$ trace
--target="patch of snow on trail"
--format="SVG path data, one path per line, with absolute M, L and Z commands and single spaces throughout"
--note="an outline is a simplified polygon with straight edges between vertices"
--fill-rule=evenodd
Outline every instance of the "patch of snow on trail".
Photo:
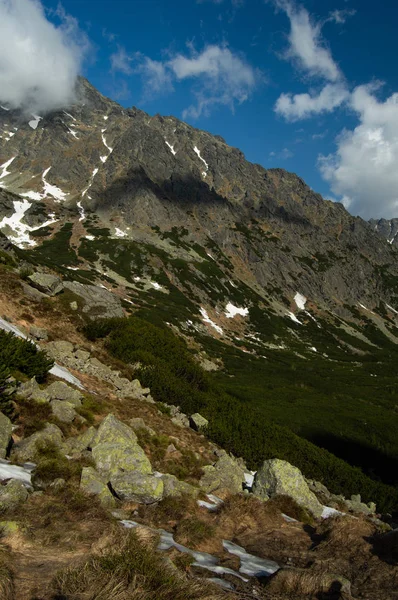
M 204 163 L 205 167 L 205 171 L 202 171 L 202 176 L 206 178 L 209 167 L 208 163 L 204 160 L 197 146 L 195 146 L 194 149 L 195 152 L 201 161 Z
M 235 306 L 231 303 L 229 302 L 226 307 L 226 311 L 225 314 L 227 318 L 233 318 L 237 315 L 244 317 L 248 316 L 249 312 L 249 308 L 240 308 Z
M 170 144 L 166 139 L 165 142 L 167 146 L 168 146 L 171 151 L 173 155 L 176 155 L 176 151 L 174 150 L 174 146 Z
M 253 577 L 257 577 L 270 576 L 281 568 L 279 566 L 275 561 L 260 558 L 250 554 L 243 548 L 232 542 L 224 540 L 223 543 L 223 547 L 231 554 L 238 557 L 240 560 L 240 573 Z
M 307 301 L 307 298 L 298 292 L 297 292 L 294 298 L 294 300 L 299 310 L 305 310 L 305 305 Z
M 36 466 L 34 463 L 26 463 L 22 466 L 14 465 L 9 463 L 9 461 L 0 458 L 0 482 L 9 479 L 15 479 L 20 481 L 28 488 L 32 488 L 31 480 L 32 472 Z
M 202 317 L 203 322 L 208 324 L 212 327 L 219 333 L 223 336 L 223 332 L 222 328 L 215 323 L 210 319 L 206 310 L 202 307 L 200 309 L 200 313 Z
M 7 169 L 15 159 L 17 157 L 13 157 L 6 162 L 1 165 L 0 164 L 0 169 L 3 169 L 1 173 L 0 171 L 0 180 L 12 173 L 9 171 L 7 171 Z
M 41 119 L 42 121 L 42 117 L 41 117 L 37 115 L 31 115 L 35 118 L 32 120 L 28 122 L 29 126 L 34 130 L 36 130 L 40 121 Z

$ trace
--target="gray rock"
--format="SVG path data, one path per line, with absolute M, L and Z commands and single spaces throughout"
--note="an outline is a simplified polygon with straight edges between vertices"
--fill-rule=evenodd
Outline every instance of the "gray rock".
M 177 413 L 176 415 L 172 417 L 171 421 L 176 425 L 179 427 L 189 428 L 189 419 L 186 414 L 181 413 Z
M 39 403 L 48 403 L 50 400 L 50 396 L 45 389 L 41 389 L 34 376 L 32 379 L 26 382 L 20 384 L 17 392 L 20 397 L 30 399 L 35 401 Z
M 91 467 L 83 467 L 81 475 L 80 489 L 89 494 L 97 496 L 99 499 L 101 504 L 107 508 L 112 508 L 116 506 L 116 501 L 106 483 L 100 475 Z
M 48 340 L 48 331 L 45 329 L 40 327 L 32 326 L 29 330 L 29 334 L 34 338 L 37 340 L 46 341 Z
M 103 475 L 108 477 L 121 471 L 128 472 L 137 472 L 143 474 L 150 474 L 152 471 L 151 463 L 140 446 L 135 442 L 107 443 L 103 442 L 94 446 L 92 450 L 92 454 L 97 470 Z
M 147 504 L 151 504 L 159 501 L 163 498 L 164 485 L 162 479 L 148 474 L 147 475 L 134 472 L 128 473 L 120 473 L 111 477 L 110 484 L 118 498 L 124 501 L 129 501 Z
M 28 497 L 28 491 L 20 480 L 12 479 L 4 486 L 0 486 L 0 512 L 7 510 L 14 509 L 18 507 L 21 503 L 25 502 Z
M 144 430 L 150 435 L 155 437 L 156 433 L 151 427 L 147 426 L 142 418 L 137 417 L 130 420 L 129 423 L 130 427 L 135 431 L 140 430 Z
M 57 381 L 52 384 L 46 388 L 46 393 L 50 396 L 51 400 L 59 400 L 71 403 L 76 407 L 81 406 L 84 396 L 80 391 L 76 390 L 64 382 L 61 381 Z
M 208 465 L 203 468 L 204 474 L 200 481 L 200 487 L 207 493 L 211 493 L 218 490 L 225 490 L 232 494 L 236 494 L 242 492 L 245 479 L 245 470 L 235 457 L 234 459 L 226 453 L 221 455 L 218 461 L 213 465 Z
M 76 282 L 64 281 L 64 288 L 70 291 L 81 299 L 83 306 L 82 312 L 92 319 L 103 318 L 124 317 L 124 312 L 119 298 L 118 297 L 102 287 L 84 284 Z
M 41 273 L 37 272 L 27 277 L 30 283 L 30 284 L 41 292 L 48 295 L 53 296 L 63 291 L 63 285 L 62 280 L 58 277 L 54 275 L 45 273 Z
M 53 400 L 50 404 L 53 414 L 57 419 L 63 423 L 68 423 L 68 424 L 72 423 L 77 416 L 75 409 L 73 404 L 69 402 L 60 400 Z
M 10 420 L 7 416 L 0 412 L 0 458 L 5 459 L 6 455 L 9 444 L 11 440 L 12 432 L 12 424 Z
M 29 285 L 25 282 L 22 282 L 22 287 L 24 295 L 30 299 L 35 302 L 40 302 L 44 299 L 47 298 L 47 295 L 41 292 L 33 287 Z
M 63 445 L 62 449 L 65 454 L 70 455 L 79 454 L 88 449 L 92 447 L 93 440 L 97 433 L 97 430 L 93 427 L 89 427 L 85 432 L 78 436 L 68 438 Z
M 274 459 L 270 460 L 266 460 L 256 474 L 253 486 L 253 494 L 264 500 L 277 495 L 285 495 L 290 497 L 316 517 L 321 517 L 323 508 L 313 492 L 309 488 L 300 470 L 289 463 L 279 459 Z
M 190 418 L 190 427 L 196 431 L 200 431 L 203 430 L 208 426 L 209 422 L 208 420 L 198 413 L 194 413 Z
M 164 486 L 164 497 L 173 497 L 180 496 L 184 494 L 189 495 L 195 497 L 199 494 L 199 489 L 185 482 L 179 480 L 173 475 L 169 474 L 165 474 L 161 476 Z
M 37 432 L 15 444 L 14 445 L 11 452 L 11 458 L 16 461 L 21 463 L 25 462 L 34 461 L 36 458 L 37 452 L 40 447 L 48 443 L 54 444 L 58 448 L 62 449 L 63 437 L 62 432 L 55 424 L 47 424 L 43 430 Z
M 97 431 L 97 433 L 92 443 L 92 448 L 101 443 L 130 445 L 137 443 L 137 437 L 133 430 L 114 416 L 113 414 L 108 414 L 106 418 L 102 422 Z

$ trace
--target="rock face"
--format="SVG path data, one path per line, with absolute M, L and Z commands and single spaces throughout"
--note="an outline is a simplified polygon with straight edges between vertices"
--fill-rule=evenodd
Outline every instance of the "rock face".
M 50 296 L 56 295 L 63 291 L 63 287 L 62 280 L 58 277 L 54 275 L 50 274 L 42 273 L 37 272 L 29 276 L 28 279 L 31 285 L 40 291 Z
M 18 395 L 24 398 L 30 399 L 35 401 L 39 403 L 48 403 L 50 400 L 50 396 L 45 389 L 41 389 L 34 376 L 32 379 L 28 381 L 21 384 L 18 389 Z
M 53 400 L 51 403 L 52 412 L 56 418 L 63 423 L 72 423 L 77 416 L 75 409 L 73 404 L 69 402 L 58 400 Z
M 102 505 L 107 508 L 112 508 L 116 505 L 116 501 L 108 487 L 99 474 L 91 467 L 83 467 L 81 475 L 80 488 L 85 492 L 91 495 L 97 496 Z
M 164 486 L 164 497 L 170 497 L 180 496 L 184 494 L 190 495 L 196 497 L 199 493 L 199 489 L 193 486 L 188 483 L 178 480 L 174 475 L 169 474 L 165 474 L 161 476 Z
M 162 479 L 154 476 L 136 472 L 120 473 L 112 476 L 110 480 L 110 484 L 118 498 L 124 501 L 129 501 L 147 504 L 151 504 L 159 501 L 163 498 L 164 486 Z
M 261 499 L 266 500 L 277 495 L 285 495 L 290 497 L 316 517 L 321 517 L 323 508 L 313 492 L 311 492 L 300 470 L 289 463 L 279 459 L 266 460 L 256 474 L 253 486 L 253 493 Z
M 57 400 L 61 401 L 68 402 L 76 407 L 81 406 L 82 401 L 84 397 L 81 393 L 65 383 L 66 382 L 58 381 L 52 384 L 46 388 L 45 392 L 49 396 L 51 400 Z
M 216 491 L 219 493 L 224 490 L 231 494 L 236 494 L 242 492 L 243 488 L 243 483 L 245 479 L 245 469 L 240 465 L 238 460 L 223 452 L 218 461 L 213 465 L 208 465 L 203 468 L 204 474 L 200 481 L 200 487 L 207 493 L 211 493 Z
M 104 318 L 123 317 L 124 313 L 120 301 L 117 296 L 116 296 L 107 290 L 98 286 L 88 285 L 75 282 L 66 281 L 64 284 L 64 288 L 68 290 L 80 298 L 83 305 L 82 311 L 91 319 Z
M 10 420 L 7 416 L 0 412 L 0 458 L 5 459 L 7 451 L 11 438 L 12 432 L 12 425 Z

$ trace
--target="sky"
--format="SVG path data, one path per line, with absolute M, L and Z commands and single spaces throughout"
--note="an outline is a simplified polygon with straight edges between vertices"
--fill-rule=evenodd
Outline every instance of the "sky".
M 72 103 L 75 77 L 81 73 L 103 93 L 126 107 L 136 106 L 151 114 L 173 115 L 196 127 L 222 136 L 228 144 L 241 148 L 247 159 L 268 168 L 280 167 L 296 173 L 313 189 L 329 199 L 342 202 L 352 214 L 365 218 L 398 217 L 398 71 L 396 67 L 396 26 L 398 18 L 398 4 L 392 0 L 376 5 L 369 0 L 154 0 L 61 0 L 0 0 L 0 101 L 39 114 Z

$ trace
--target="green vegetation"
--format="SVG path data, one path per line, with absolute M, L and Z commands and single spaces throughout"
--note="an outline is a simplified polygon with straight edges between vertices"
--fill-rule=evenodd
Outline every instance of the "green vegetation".
M 144 385 L 151 387 L 152 394 L 158 401 L 178 405 L 188 414 L 198 411 L 210 420 L 208 436 L 227 450 L 245 458 L 250 468 L 256 468 L 267 458 L 282 458 L 294 464 L 307 476 L 322 481 L 333 493 L 341 493 L 348 497 L 359 492 L 366 501 L 376 501 L 381 511 L 398 510 L 398 490 L 366 475 L 359 468 L 353 467 L 330 452 L 297 435 L 286 426 L 276 423 L 273 418 L 279 401 L 286 400 L 280 414 L 282 423 L 296 417 L 298 411 L 294 412 L 294 402 L 290 401 L 292 389 L 299 397 L 310 397 L 306 405 L 306 418 L 318 419 L 313 407 L 323 386 L 324 399 L 330 398 L 334 364 L 324 361 L 324 372 L 317 373 L 318 363 L 306 362 L 296 356 L 292 364 L 292 354 L 280 352 L 270 364 L 248 355 L 245 363 L 241 352 L 231 347 L 230 356 L 222 355 L 235 378 L 229 378 L 228 373 L 209 375 L 198 366 L 183 341 L 166 328 L 160 328 L 140 318 L 132 317 L 88 324 L 85 331 L 89 339 L 105 338 L 105 345 L 113 356 L 128 363 L 140 362 L 142 366 L 137 374 Z M 337 394 L 342 390 L 348 377 L 352 377 L 352 360 L 349 371 L 342 368 L 339 379 L 332 391 Z M 339 406 L 342 411 L 347 402 L 347 397 L 343 397 Z M 267 397 L 274 398 L 273 403 L 267 401 Z M 288 416 L 292 409 L 293 417 Z M 300 387 L 303 380 L 305 387 Z
M 35 344 L 27 340 L 18 338 L 13 334 L 0 330 L 0 367 L 4 369 L 8 369 L 12 372 L 19 371 L 30 378 L 35 377 L 39 382 L 44 380 L 48 372 L 53 365 L 53 361 L 47 357 L 45 353 L 37 348 Z
M 31 250 L 16 250 L 23 260 L 27 260 L 33 264 L 39 264 L 48 266 L 48 267 L 57 269 L 78 264 L 78 260 L 75 252 L 70 245 L 70 240 L 72 235 L 73 223 L 65 223 L 59 232 L 56 233 L 52 239 L 44 240 L 42 244 Z

